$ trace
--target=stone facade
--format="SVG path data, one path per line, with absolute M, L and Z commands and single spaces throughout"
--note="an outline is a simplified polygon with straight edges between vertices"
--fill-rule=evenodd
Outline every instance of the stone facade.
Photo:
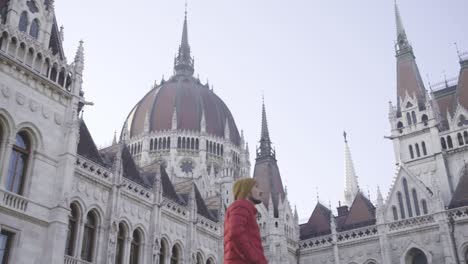
M 111 146 L 98 150 L 79 113 L 86 104 L 82 82 L 84 63 L 83 43 L 79 44 L 74 60 L 68 64 L 62 48 L 63 32 L 57 27 L 53 1 L 12 0 L 0 2 L 0 241 L 8 255 L 8 263 L 159 263 L 181 263 L 214 264 L 223 262 L 223 212 L 232 201 L 231 186 L 237 178 L 250 176 L 249 150 L 228 111 L 223 109 L 224 120 L 208 120 L 211 112 L 201 111 L 194 129 L 187 129 L 182 108 L 172 107 L 170 128 L 156 129 L 146 113 L 143 120 L 133 119 L 138 105 L 132 110 L 123 127 L 120 139 L 116 138 Z M 424 88 L 399 13 L 396 7 L 398 40 L 397 46 L 398 90 L 397 106 L 390 106 L 391 139 L 394 143 L 397 168 L 393 184 L 385 200 L 380 192 L 375 206 L 360 191 L 347 140 L 345 146 L 346 169 L 345 205 L 339 206 L 335 216 L 329 207 L 317 204 L 308 222 L 300 225 L 297 213 L 289 203 L 287 191 L 283 186 L 267 126 L 265 104 L 262 110 L 262 133 L 253 176 L 267 192 L 262 204 L 258 206 L 258 221 L 266 255 L 270 263 L 322 263 L 363 264 L 468 263 L 468 172 L 465 163 L 468 153 L 468 134 L 465 130 L 468 102 L 468 57 L 460 53 L 460 77 L 456 84 L 449 84 L 428 94 Z M 193 62 L 188 44 L 187 23 L 185 19 L 181 46 L 175 62 L 174 77 L 154 87 L 155 94 L 172 85 L 177 89 L 189 82 L 191 89 L 210 89 L 193 77 Z M 132 122 L 141 122 L 141 133 L 134 133 Z M 210 133 L 210 126 L 224 128 Z

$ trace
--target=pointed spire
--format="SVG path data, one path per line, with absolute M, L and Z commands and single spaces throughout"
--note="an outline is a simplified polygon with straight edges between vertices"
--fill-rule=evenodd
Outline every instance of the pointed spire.
M 411 51 L 411 45 L 410 45 L 404 28 L 399 9 L 397 2 L 395 1 L 395 14 L 396 20 L 397 40 L 397 46 L 398 48 L 397 53 L 400 54 L 406 52 Z
M 112 140 L 112 145 L 116 145 L 117 143 L 116 135 L 116 131 L 114 131 L 113 142 Z
M 382 207 L 384 202 L 382 194 L 379 186 L 377 186 L 377 204 L 380 209 Z
M 178 124 L 177 117 L 177 109 L 178 108 L 174 107 L 174 110 L 171 123 L 171 128 L 172 130 L 176 130 L 177 128 L 177 122 Z
M 185 11 L 185 15 L 182 35 L 181 44 L 179 47 L 178 55 L 176 56 L 175 61 L 174 69 L 175 75 L 187 75 L 192 76 L 194 72 L 194 61 L 190 53 L 190 47 L 188 41 L 188 36 L 187 15 L 187 11 Z
M 359 191 L 359 187 L 356 173 L 355 172 L 354 165 L 352 160 L 350 148 L 349 149 L 347 138 L 347 133 L 343 131 L 345 146 L 345 171 L 346 169 L 345 176 L 345 189 L 344 193 L 345 199 L 345 203 L 346 205 L 351 206 L 352 203 L 356 195 Z
M 262 98 L 262 122 L 261 131 L 260 146 L 258 151 L 257 152 L 257 157 L 268 156 L 273 156 L 270 137 L 269 134 L 268 126 L 267 122 L 266 111 L 265 107 L 264 98 Z
M 80 39 L 79 44 L 77 51 L 75 55 L 74 64 L 75 62 L 75 68 L 78 73 L 82 74 L 84 67 L 84 53 L 83 40 L 81 40 Z

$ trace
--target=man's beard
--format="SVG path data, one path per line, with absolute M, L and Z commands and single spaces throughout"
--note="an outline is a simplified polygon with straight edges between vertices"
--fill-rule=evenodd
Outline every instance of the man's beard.
M 258 199 L 256 199 L 251 196 L 249 198 L 250 201 L 257 205 L 258 204 L 262 203 L 262 201 Z

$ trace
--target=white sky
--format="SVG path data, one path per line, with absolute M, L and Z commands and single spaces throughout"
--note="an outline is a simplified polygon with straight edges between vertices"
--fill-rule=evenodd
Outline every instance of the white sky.
M 318 190 L 320 200 L 335 207 L 343 198 L 344 176 L 344 149 L 342 131 L 346 130 L 361 188 L 375 200 L 376 186 L 380 185 L 385 197 L 395 173 L 394 156 L 391 142 L 383 137 L 390 134 L 388 118 L 388 101 L 396 100 L 394 44 L 396 38 L 393 1 L 357 0 L 234 0 L 191 0 L 189 4 L 188 24 L 189 40 L 195 60 L 195 73 L 214 86 L 214 90 L 230 108 L 239 129 L 243 129 L 250 146 L 253 170 L 255 147 L 260 135 L 262 90 L 265 95 L 270 134 L 277 151 L 277 157 L 284 184 L 288 187 L 289 199 L 292 205 L 296 205 L 301 219 L 307 219 L 314 209 Z M 180 42 L 184 9 L 184 0 L 124 0 L 56 1 L 57 21 L 65 27 L 65 51 L 69 61 L 73 59 L 79 40 L 85 40 L 85 60 L 84 87 L 86 99 L 94 102 L 96 106 L 86 107 L 84 117 L 97 144 L 102 146 L 110 143 L 115 129 L 119 132 L 129 111 L 150 88 L 155 80 L 160 81 L 163 74 L 167 78 L 172 75 L 173 59 Z M 399 0 L 400 9 L 408 37 L 414 48 L 421 74 L 427 84 L 428 78 L 433 83 L 443 80 L 444 70 L 449 78 L 458 75 L 459 67 L 454 41 L 463 50 L 468 50 L 468 37 L 466 33 L 468 2 L 464 0 Z

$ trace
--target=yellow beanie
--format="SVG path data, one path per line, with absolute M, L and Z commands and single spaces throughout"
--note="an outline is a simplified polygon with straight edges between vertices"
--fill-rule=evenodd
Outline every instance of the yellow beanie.
M 251 190 L 257 182 L 254 179 L 250 178 L 244 178 L 236 181 L 233 187 L 233 191 L 234 197 L 235 200 L 242 199 L 246 199 Z

